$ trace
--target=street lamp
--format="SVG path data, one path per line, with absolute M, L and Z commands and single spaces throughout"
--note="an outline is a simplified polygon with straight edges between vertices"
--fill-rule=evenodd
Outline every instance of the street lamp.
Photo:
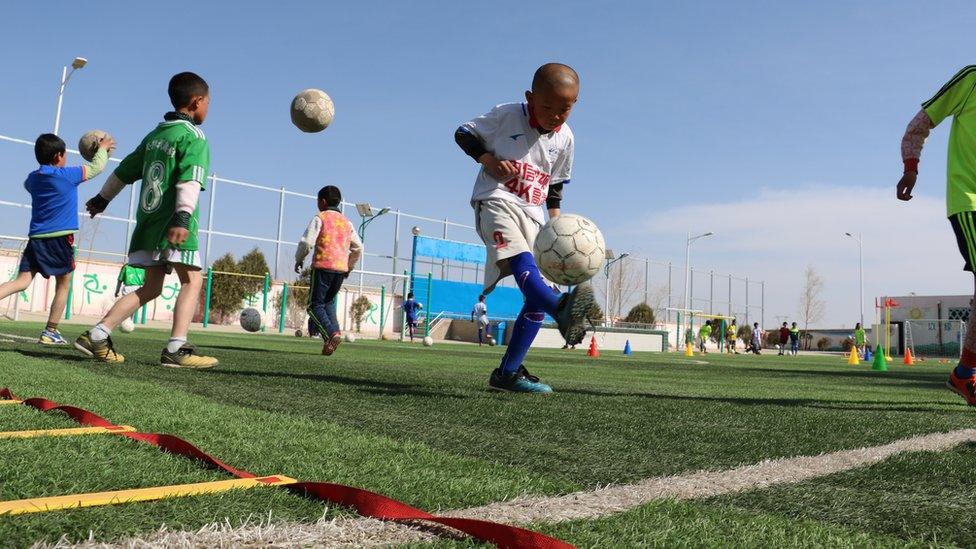
M 365 268 L 365 262 L 366 256 L 365 254 L 366 226 L 375 219 L 389 212 L 391 208 L 387 207 L 382 209 L 374 215 L 372 212 L 373 209 L 369 203 L 357 203 L 356 208 L 362 219 L 358 229 L 358 233 L 363 247 L 363 251 L 361 263 L 362 268 L 360 278 L 360 293 L 361 295 L 364 282 L 364 276 L 362 272 Z
M 606 263 L 604 268 L 606 280 L 605 318 L 608 326 L 610 321 L 609 301 L 611 288 L 611 284 L 609 276 L 611 266 L 615 263 L 629 256 L 629 253 L 624 253 L 615 258 L 612 249 L 606 249 Z
M 857 233 L 845 232 L 845 236 L 849 237 L 857 241 L 859 250 L 859 288 L 860 310 L 860 323 L 863 330 L 864 328 L 864 289 L 863 266 L 863 243 L 861 234 Z
M 692 308 L 689 302 L 690 276 L 690 249 L 693 242 L 699 239 L 711 236 L 715 233 L 711 232 L 708 232 L 692 237 L 691 232 L 689 230 L 686 242 L 685 282 L 684 287 L 684 303 L 685 315 L 690 316 L 688 311 Z
M 63 67 L 62 75 L 59 88 L 56 116 L 53 133 L 57 135 L 59 131 L 64 90 L 68 81 L 75 70 L 83 68 L 87 63 L 87 59 L 82 57 L 76 57 L 71 64 L 71 71 L 69 72 L 67 66 Z

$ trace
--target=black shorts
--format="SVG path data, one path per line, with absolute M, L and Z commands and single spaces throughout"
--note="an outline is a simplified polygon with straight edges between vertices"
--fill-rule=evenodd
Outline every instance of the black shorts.
M 74 235 L 70 234 L 62 236 L 47 238 L 30 238 L 23 252 L 18 272 L 29 272 L 42 275 L 45 279 L 51 276 L 61 276 L 73 272 L 75 267 L 73 243 Z
M 958 213 L 948 218 L 955 235 L 960 252 L 965 262 L 963 269 L 970 272 L 974 272 L 974 264 L 976 264 L 976 212 L 970 211 Z

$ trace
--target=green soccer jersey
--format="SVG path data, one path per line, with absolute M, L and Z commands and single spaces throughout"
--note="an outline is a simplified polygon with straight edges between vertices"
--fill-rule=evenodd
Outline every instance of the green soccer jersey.
M 935 126 L 939 125 L 945 118 L 952 116 L 953 120 L 949 137 L 947 167 L 947 215 L 951 216 L 966 211 L 976 211 L 976 101 L 969 101 L 976 87 L 976 64 L 962 69 L 929 100 L 921 105 Z
M 854 332 L 855 341 L 856 345 L 860 347 L 864 345 L 866 340 L 866 333 L 864 329 L 856 329 Z
M 142 179 L 135 227 L 129 247 L 129 253 L 142 250 L 157 251 L 171 247 L 166 238 L 175 212 L 177 183 L 195 180 L 205 190 L 209 168 L 209 147 L 203 132 L 194 124 L 184 119 L 163 121 L 144 138 L 135 151 L 126 156 L 113 173 L 127 185 Z M 187 251 L 199 250 L 198 234 L 199 222 L 199 203 L 193 213 L 188 227 L 189 235 L 186 241 L 176 248 Z
M 711 326 L 706 324 L 700 327 L 699 333 L 699 337 L 706 339 L 710 337 L 712 330 Z
M 119 281 L 121 281 L 124 286 L 142 286 L 145 282 L 145 268 L 133 266 L 126 264 L 121 270 L 119 276 Z

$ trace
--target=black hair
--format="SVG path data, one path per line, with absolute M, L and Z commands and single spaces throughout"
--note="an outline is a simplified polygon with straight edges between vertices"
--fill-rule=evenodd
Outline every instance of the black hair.
M 486 296 L 484 294 L 480 294 L 482 295 L 479 295 L 479 301 L 482 301 L 486 299 Z
M 199 96 L 206 96 L 209 92 L 209 87 L 206 81 L 198 75 L 192 72 L 182 72 L 175 75 L 170 79 L 168 87 L 168 95 L 175 110 L 189 106 L 193 98 Z
M 40 135 L 35 142 L 34 151 L 37 162 L 41 165 L 49 165 L 55 163 L 55 158 L 59 153 L 63 155 L 66 151 L 66 144 L 61 138 L 54 134 L 46 133 Z
M 407 299 L 412 299 L 414 297 L 414 293 L 413 292 L 409 292 L 407 297 L 409 298 Z
M 539 92 L 545 89 L 556 89 L 565 86 L 579 86 L 579 77 L 575 70 L 570 66 L 560 63 L 548 63 L 541 66 L 535 71 L 532 81 L 532 92 Z
M 329 207 L 338 207 L 342 200 L 341 192 L 338 187 L 332 185 L 328 185 L 320 189 L 317 196 L 319 200 L 324 200 Z

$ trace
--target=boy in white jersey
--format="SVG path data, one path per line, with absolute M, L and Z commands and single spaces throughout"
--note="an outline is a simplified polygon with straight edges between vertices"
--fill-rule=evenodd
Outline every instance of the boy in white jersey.
M 483 334 L 487 334 L 488 330 L 489 322 L 487 314 L 486 296 L 483 294 L 479 296 L 479 301 L 474 306 L 471 315 L 472 321 L 477 321 L 478 325 L 478 336 L 479 346 L 482 346 L 483 342 Z
M 551 218 L 559 215 L 562 189 L 570 180 L 573 156 L 573 135 L 566 122 L 579 94 L 579 77 L 571 67 L 557 63 L 549 63 L 539 68 L 533 77 L 532 90 L 525 92 L 526 102 L 499 105 L 486 114 L 464 124 L 455 131 L 455 140 L 462 150 L 482 166 L 477 177 L 471 201 L 476 217 L 476 229 L 487 246 L 484 293 L 490 293 L 502 278 L 511 274 L 525 297 L 525 304 L 516 321 L 508 347 L 500 365 L 489 377 L 489 387 L 495 390 L 515 392 L 548 393 L 553 390 L 527 371 L 522 363 L 547 314 L 556 319 L 560 332 L 569 344 L 580 344 L 585 334 L 586 313 L 594 303 L 592 287 L 585 284 L 576 286 L 571 293 L 555 294 L 540 274 L 532 253 L 534 240 L 545 220 L 544 203 Z

